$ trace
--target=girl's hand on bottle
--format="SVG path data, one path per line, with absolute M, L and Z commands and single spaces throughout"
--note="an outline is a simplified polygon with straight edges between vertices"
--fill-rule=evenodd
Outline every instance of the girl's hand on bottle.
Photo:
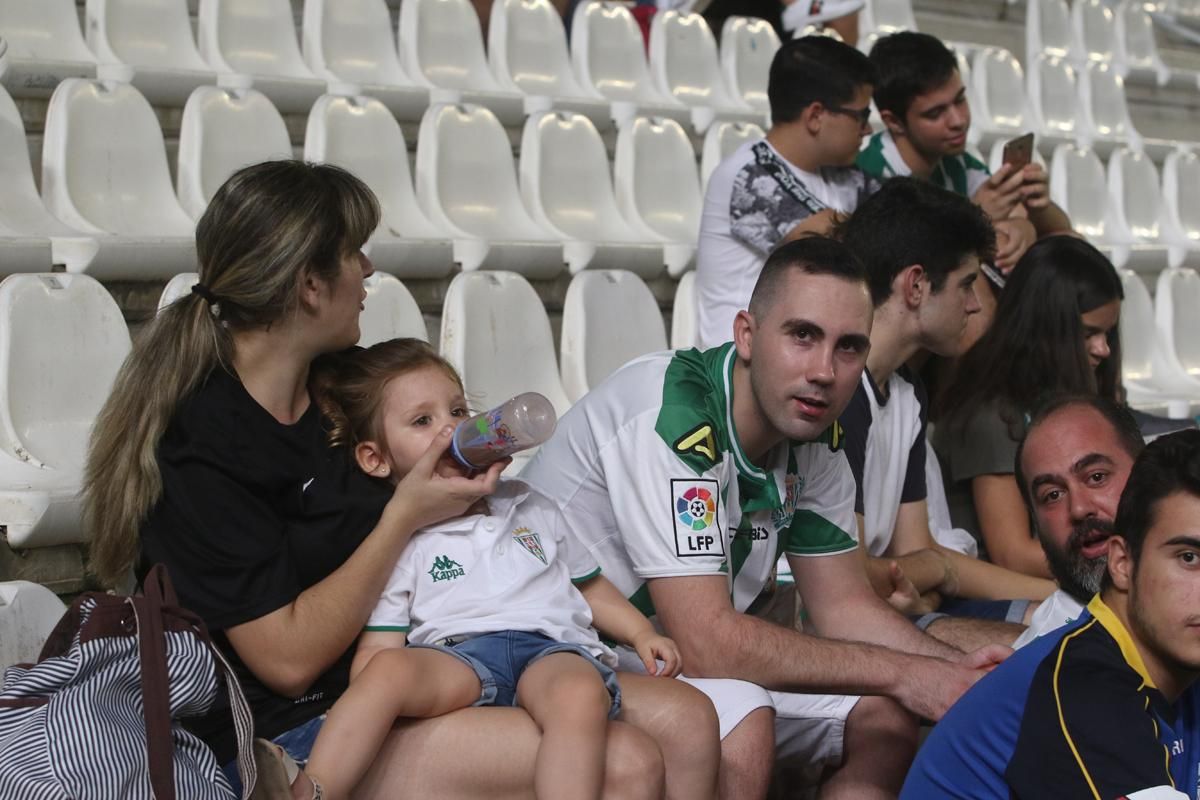
M 438 470 L 439 462 L 445 457 L 452 438 L 453 427 L 446 427 L 437 435 L 421 458 L 397 485 L 391 500 L 411 523 L 414 528 L 425 527 L 463 514 L 477 501 L 495 491 L 502 471 L 511 463 L 511 459 L 504 459 L 491 465 L 488 469 L 467 477 Z

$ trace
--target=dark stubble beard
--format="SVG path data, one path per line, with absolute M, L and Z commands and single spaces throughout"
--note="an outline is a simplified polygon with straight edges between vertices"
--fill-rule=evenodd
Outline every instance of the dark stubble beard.
M 1086 604 L 1100 590 L 1101 580 L 1106 570 L 1107 556 L 1087 560 L 1080 551 L 1081 542 L 1084 538 L 1098 531 L 1110 536 L 1114 533 L 1113 522 L 1106 520 L 1090 518 L 1077 523 L 1073 528 L 1065 549 L 1061 550 L 1039 534 L 1052 573 L 1061 588 L 1082 604 Z

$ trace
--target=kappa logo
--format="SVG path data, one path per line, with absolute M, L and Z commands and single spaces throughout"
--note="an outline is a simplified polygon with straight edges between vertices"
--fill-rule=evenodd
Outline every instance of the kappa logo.
M 674 448 L 678 453 L 700 455 L 714 464 L 717 460 L 715 441 L 712 426 L 706 423 L 693 429 L 676 440 Z
M 720 524 L 719 495 L 719 483 L 715 480 L 686 480 L 672 479 L 671 484 L 672 512 L 677 554 L 683 556 L 724 555 L 724 537 Z
M 513 538 L 528 552 L 537 558 L 544 564 L 549 564 L 538 533 L 532 531 L 527 527 L 519 527 L 512 532 Z
M 434 582 L 448 581 L 465 576 L 465 570 L 462 565 L 445 555 L 435 557 L 429 573 Z

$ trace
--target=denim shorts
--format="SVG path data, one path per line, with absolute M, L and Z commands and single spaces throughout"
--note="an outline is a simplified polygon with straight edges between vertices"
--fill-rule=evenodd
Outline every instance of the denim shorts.
M 421 647 L 445 652 L 459 659 L 473 669 L 481 682 L 481 694 L 474 706 L 516 706 L 516 688 L 518 680 L 529 665 L 550 654 L 562 652 L 575 653 L 588 661 L 600 674 L 612 700 L 608 717 L 613 720 L 620 712 L 621 692 L 615 671 L 601 662 L 582 645 L 559 642 L 538 633 L 518 631 L 503 631 L 476 636 L 459 641 L 451 639 L 439 644 L 409 644 L 410 647 Z
M 301 768 L 307 763 L 317 736 L 327 716 L 323 714 L 306 722 L 275 737 L 272 741 L 284 749 Z M 230 782 L 236 797 L 241 798 L 243 787 L 235 760 L 223 765 L 222 770 Z

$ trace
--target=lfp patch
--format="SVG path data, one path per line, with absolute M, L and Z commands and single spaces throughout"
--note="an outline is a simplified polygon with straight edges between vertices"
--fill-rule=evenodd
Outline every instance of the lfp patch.
M 701 556 L 725 556 L 724 537 L 719 515 L 719 483 L 715 480 L 671 479 L 672 512 L 677 554 L 682 557 Z

